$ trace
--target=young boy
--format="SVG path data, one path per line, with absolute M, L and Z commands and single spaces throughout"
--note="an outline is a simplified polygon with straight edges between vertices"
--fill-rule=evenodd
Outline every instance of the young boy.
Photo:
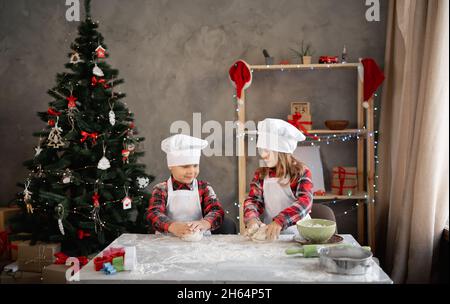
M 213 230 L 219 228 L 222 223 L 224 215 L 223 209 L 213 189 L 209 183 L 204 181 L 197 181 L 197 177 L 199 173 L 199 163 L 202 149 L 208 145 L 207 141 L 197 138 L 181 134 L 177 134 L 162 141 L 161 146 L 162 150 L 167 153 L 167 164 L 172 176 L 165 182 L 159 183 L 154 187 L 148 210 L 148 218 L 157 232 L 163 233 L 168 232 L 180 237 L 195 232 Z

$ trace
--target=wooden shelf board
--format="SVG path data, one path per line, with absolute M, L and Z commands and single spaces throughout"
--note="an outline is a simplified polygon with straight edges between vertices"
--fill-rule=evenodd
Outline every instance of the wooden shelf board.
M 279 65 L 281 64 L 275 65 L 250 65 L 250 69 L 257 71 L 261 71 L 268 70 L 266 71 L 275 70 L 287 69 L 292 70 L 297 70 L 320 69 L 349 69 L 358 68 L 359 63 L 347 63 L 343 64 L 341 63 L 337 63 L 335 64 L 311 64 L 307 65 L 301 64 L 287 64 Z
M 357 193 L 350 196 L 346 195 L 338 195 L 331 193 L 326 193 L 325 195 L 321 196 L 314 195 L 313 199 L 316 200 L 352 200 L 350 199 L 356 200 L 360 200 L 367 199 L 367 193 L 363 192 L 364 193 Z M 245 197 L 248 197 L 248 192 L 246 192 Z
M 361 134 L 361 136 L 364 136 L 367 132 L 367 130 L 352 129 L 336 130 L 322 129 L 318 129 L 316 130 L 308 130 L 308 133 L 311 134 L 350 134 L 348 133 L 355 134 Z M 244 130 L 245 134 L 253 135 L 257 135 L 257 131 L 255 129 L 254 131 L 248 130 Z
M 326 193 L 326 194 L 322 196 L 314 195 L 314 200 L 348 200 L 355 199 L 353 200 L 367 199 L 367 193 L 356 193 L 350 196 L 348 195 L 338 195 L 331 193 Z
M 355 133 L 355 134 L 359 133 L 362 135 L 366 134 L 367 131 L 366 130 L 354 129 L 334 130 L 324 129 L 318 129 L 316 130 L 308 130 L 308 133 L 311 134 L 340 134 Z

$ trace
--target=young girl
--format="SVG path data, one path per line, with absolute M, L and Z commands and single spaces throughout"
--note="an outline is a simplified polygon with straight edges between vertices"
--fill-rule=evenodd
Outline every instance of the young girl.
M 211 231 L 219 228 L 223 221 L 224 213 L 222 206 L 210 184 L 204 181 L 199 181 L 196 179 L 199 173 L 199 163 L 201 154 L 201 150 L 207 146 L 207 141 L 197 138 L 181 134 L 177 134 L 162 141 L 161 146 L 162 150 L 167 153 L 167 164 L 172 176 L 166 181 L 158 184 L 154 187 L 148 210 L 148 219 L 156 231 L 161 233 L 169 232 L 178 237 L 182 237 L 197 231 Z
M 248 197 L 244 203 L 244 220 L 249 234 L 253 234 L 262 224 L 259 216 L 263 216 L 263 221 L 266 225 L 266 236 L 268 240 L 276 240 L 280 233 L 293 234 L 299 234 L 295 224 L 302 219 L 309 217 L 313 199 L 311 173 L 306 166 L 294 158 L 293 154 L 299 141 L 305 140 L 305 136 L 294 126 L 283 120 L 268 118 L 258 124 L 258 135 L 257 148 L 263 162 L 261 167 L 257 169 L 252 180 Z

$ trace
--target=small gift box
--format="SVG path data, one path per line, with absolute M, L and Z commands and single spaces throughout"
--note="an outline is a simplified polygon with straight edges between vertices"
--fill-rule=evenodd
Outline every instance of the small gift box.
M 60 252 L 61 248 L 61 243 L 47 243 L 39 242 L 33 246 L 28 242 L 22 242 L 17 244 L 18 250 L 18 256 L 17 260 L 19 265 L 19 269 L 23 271 L 32 272 L 41 272 L 44 267 L 52 264 L 55 260 L 55 253 Z
M 42 274 L 42 283 L 45 284 L 63 284 L 67 283 L 66 274 L 69 269 L 72 266 L 68 266 L 60 264 L 54 264 L 44 267 Z
M 334 167 L 332 177 L 332 193 L 339 195 L 352 195 L 357 189 L 358 184 L 357 175 L 357 171 L 356 167 Z

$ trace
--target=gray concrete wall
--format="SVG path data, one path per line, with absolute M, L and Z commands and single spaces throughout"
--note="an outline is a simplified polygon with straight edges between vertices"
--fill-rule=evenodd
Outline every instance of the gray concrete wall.
M 278 61 L 291 58 L 289 48 L 302 39 L 310 40 L 315 50 L 314 62 L 321 55 L 339 55 L 344 44 L 348 46 L 349 62 L 355 62 L 361 57 L 372 57 L 381 65 L 384 59 L 386 14 L 387 0 L 381 0 L 381 22 L 368 22 L 365 18 L 366 7 L 364 0 L 289 0 L 277 1 L 261 0 L 193 1 L 93 0 L 92 9 L 93 18 L 100 21 L 100 30 L 109 49 L 111 66 L 120 69 L 120 76 L 126 80 L 120 89 L 128 95 L 125 101 L 136 116 L 136 125 L 146 140 L 142 148 L 148 153 L 142 160 L 158 182 L 168 177 L 164 156 L 159 141 L 168 136 L 171 123 L 176 120 L 185 120 L 192 123 L 192 112 L 201 112 L 203 121 L 216 120 L 222 123 L 236 119 L 232 96 L 234 92 L 227 77 L 228 68 L 234 60 L 241 58 L 252 64 L 262 64 L 264 60 L 261 50 L 265 47 Z M 0 0 L 0 102 L 2 107 L 0 123 L 2 158 L 0 176 L 0 203 L 7 203 L 19 189 L 14 185 L 25 178 L 27 173 L 21 161 L 31 158 L 37 141 L 31 134 L 44 126 L 35 113 L 46 109 L 50 98 L 45 92 L 53 86 L 56 73 L 64 70 L 70 43 L 76 36 L 77 24 L 65 21 L 65 0 Z M 325 119 L 349 119 L 353 127 L 356 122 L 355 102 L 356 94 L 356 74 L 348 71 L 305 71 L 301 72 L 255 72 L 253 83 L 248 92 L 247 118 L 257 120 L 267 117 L 285 118 L 289 113 L 291 101 L 306 97 L 312 104 L 314 128 L 322 128 Z M 201 178 L 211 182 L 227 210 L 236 218 L 237 174 L 237 157 L 203 157 L 201 165 Z M 331 144 L 322 148 L 326 182 L 329 187 L 329 169 L 335 165 L 353 165 L 356 153 L 356 144 Z M 339 219 L 340 232 L 355 232 L 355 213 Z M 257 163 L 250 158 L 248 174 L 250 178 Z M 351 207 L 349 202 L 336 207 L 336 213 Z

